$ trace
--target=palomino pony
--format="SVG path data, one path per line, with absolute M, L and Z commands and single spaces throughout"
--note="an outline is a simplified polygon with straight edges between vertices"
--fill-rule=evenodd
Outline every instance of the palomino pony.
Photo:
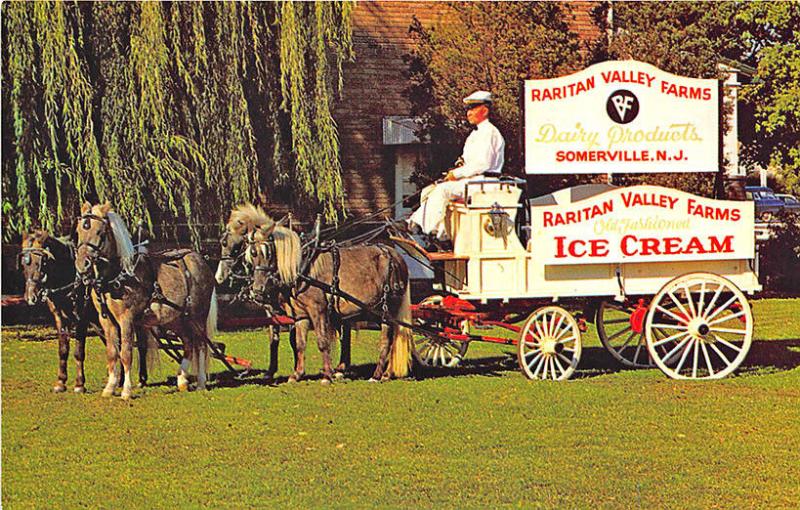
M 57 381 L 53 389 L 55 393 L 66 392 L 67 367 L 70 345 L 70 329 L 74 328 L 76 375 L 74 391 L 78 393 L 85 393 L 85 341 L 89 325 L 98 332 L 101 340 L 105 346 L 105 338 L 98 319 L 97 311 L 85 296 L 85 288 L 76 282 L 74 245 L 68 240 L 54 237 L 44 230 L 37 230 L 23 235 L 20 257 L 20 266 L 26 279 L 24 297 L 27 303 L 32 306 L 41 301 L 47 305 L 54 320 L 59 340 L 58 348 L 59 358 Z M 158 347 L 153 337 L 137 331 L 139 359 L 139 381 L 142 386 L 147 383 L 147 354 L 156 352 Z M 153 341 L 148 347 L 146 340 Z
M 410 370 L 412 334 L 409 328 L 391 320 L 411 323 L 410 289 L 407 267 L 403 259 L 394 249 L 381 245 L 366 245 L 338 248 L 329 251 L 312 254 L 312 259 L 303 263 L 301 242 L 298 233 L 271 222 L 255 230 L 244 256 L 253 269 L 252 297 L 257 300 L 276 298 L 288 315 L 294 318 L 297 335 L 297 353 L 295 370 L 289 381 L 296 381 L 305 374 L 305 352 L 307 333 L 312 326 L 323 358 L 322 383 L 330 383 L 333 378 L 330 351 L 336 335 L 336 327 L 343 320 L 362 318 L 370 313 L 356 303 L 343 297 L 332 296 L 329 290 L 341 290 L 367 306 L 381 319 L 382 336 L 379 359 L 372 380 L 380 380 L 387 376 L 405 377 Z M 309 282 L 325 285 L 326 290 Z
M 205 389 L 208 363 L 208 344 L 216 330 L 216 297 L 212 272 L 201 255 L 190 250 L 177 250 L 160 254 L 137 253 L 128 231 L 120 217 L 112 211 L 109 203 L 93 206 L 87 202 L 82 207 L 77 226 L 78 241 L 75 266 L 83 281 L 92 287 L 92 298 L 100 316 L 100 321 L 107 339 L 108 381 L 103 391 L 103 397 L 112 396 L 118 381 L 115 369 L 117 358 L 121 359 L 124 372 L 124 382 L 121 397 L 127 399 L 132 398 L 131 369 L 134 329 L 160 327 L 171 330 L 182 340 L 184 352 L 177 378 L 178 390 L 188 390 L 188 372 L 190 364 L 197 368 L 198 389 Z
M 221 248 L 220 259 L 215 276 L 217 283 L 221 285 L 234 274 L 242 278 L 241 271 L 247 271 L 247 267 L 243 267 L 245 260 L 244 247 L 248 236 L 253 234 L 260 227 L 266 225 L 272 225 L 273 221 L 261 207 L 248 203 L 237 205 L 232 211 L 220 241 Z M 340 363 L 336 368 L 337 375 L 341 375 L 350 365 L 350 333 L 351 327 L 349 323 L 344 323 L 342 327 Z M 270 340 L 270 359 L 266 377 L 271 378 L 277 373 L 278 363 L 279 342 L 280 338 L 277 327 L 271 325 L 269 334 Z M 296 338 L 296 332 L 293 327 L 290 332 L 290 343 L 295 354 L 295 362 L 297 357 Z

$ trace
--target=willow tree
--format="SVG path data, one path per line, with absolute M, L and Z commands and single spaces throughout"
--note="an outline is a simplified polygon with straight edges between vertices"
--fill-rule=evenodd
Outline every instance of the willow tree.
M 315 203 L 329 220 L 335 220 L 343 202 L 338 133 L 331 112 L 341 85 L 342 63 L 352 58 L 350 3 L 307 3 L 287 1 L 280 3 L 153 3 L 8 2 L 3 4 L 3 204 L 5 236 L 38 225 L 51 230 L 66 226 L 83 200 L 109 200 L 128 220 L 141 219 L 148 223 L 186 221 L 191 225 L 219 221 L 232 203 L 253 199 L 260 192 L 278 187 L 291 190 L 298 201 Z

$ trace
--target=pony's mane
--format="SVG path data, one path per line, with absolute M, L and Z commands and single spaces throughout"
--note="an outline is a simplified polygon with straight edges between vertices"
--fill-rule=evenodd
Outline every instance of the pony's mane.
M 257 206 L 250 203 L 245 203 L 239 205 L 232 210 L 227 225 L 228 231 L 241 235 L 258 227 L 267 225 L 271 225 L 273 221 L 260 206 Z
M 132 273 L 134 269 L 136 251 L 133 244 L 131 236 L 122 218 L 116 212 L 108 211 L 107 216 L 114 238 L 117 254 L 121 259 L 123 269 L 127 272 Z
M 274 240 L 276 253 L 276 259 L 279 277 L 283 283 L 288 285 L 294 283 L 299 271 L 302 253 L 302 247 L 299 235 L 291 229 L 276 224 L 271 231 L 265 232 L 260 229 L 256 231 L 253 238 L 258 243 L 264 242 L 267 236 L 271 234 Z M 248 262 L 252 263 L 252 258 L 248 249 L 245 256 Z M 261 253 L 266 256 L 266 251 Z
M 289 228 L 277 225 L 272 233 L 275 240 L 276 250 L 276 256 L 278 267 L 279 275 L 285 284 L 290 284 L 294 282 L 299 271 L 302 253 L 302 247 L 299 235 Z

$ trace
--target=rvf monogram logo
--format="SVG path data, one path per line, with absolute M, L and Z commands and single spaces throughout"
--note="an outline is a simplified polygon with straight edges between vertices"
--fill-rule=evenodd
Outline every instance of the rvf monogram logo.
M 621 124 L 626 124 L 632 122 L 637 116 L 639 112 L 639 102 L 636 96 L 630 91 L 621 89 L 612 93 L 607 100 L 606 109 L 609 116 L 614 122 Z

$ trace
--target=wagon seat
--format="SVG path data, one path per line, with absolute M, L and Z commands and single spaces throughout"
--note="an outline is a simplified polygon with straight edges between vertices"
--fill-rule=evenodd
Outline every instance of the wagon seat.
M 468 258 L 489 252 L 506 252 L 525 251 L 515 230 L 518 213 L 522 208 L 520 201 L 524 180 L 511 177 L 488 178 L 470 181 L 465 183 L 464 199 L 452 201 L 448 206 L 446 221 L 447 232 L 453 243 L 453 256 L 457 258 Z

